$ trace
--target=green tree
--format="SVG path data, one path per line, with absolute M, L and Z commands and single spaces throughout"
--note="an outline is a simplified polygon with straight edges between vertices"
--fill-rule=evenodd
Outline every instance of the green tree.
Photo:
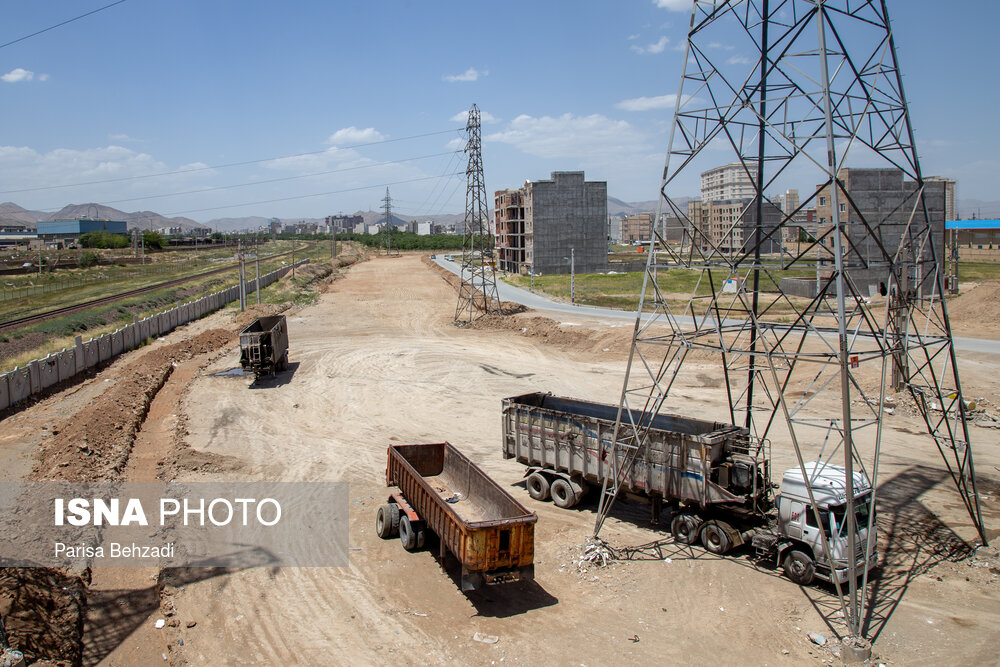
M 143 230 L 142 235 L 144 246 L 148 249 L 162 249 L 168 244 L 164 236 L 158 232 L 147 230 Z
M 129 239 L 124 235 L 111 233 L 104 230 L 84 233 L 78 239 L 78 243 L 81 247 L 88 248 L 124 248 L 129 246 Z

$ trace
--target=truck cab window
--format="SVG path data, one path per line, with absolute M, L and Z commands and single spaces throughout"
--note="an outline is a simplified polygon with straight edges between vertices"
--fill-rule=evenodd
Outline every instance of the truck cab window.
M 825 510 L 820 510 L 819 512 L 820 518 L 823 524 L 823 528 L 824 532 L 827 536 L 831 536 L 831 532 L 829 520 L 829 512 Z M 805 511 L 806 525 L 815 528 L 819 527 L 816 525 L 815 513 L 812 507 L 807 507 Z

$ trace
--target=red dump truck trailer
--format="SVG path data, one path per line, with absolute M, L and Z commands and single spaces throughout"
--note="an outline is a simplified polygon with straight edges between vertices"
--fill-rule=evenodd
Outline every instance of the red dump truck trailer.
M 397 489 L 390 494 L 387 503 L 379 507 L 376 519 L 376 531 L 383 540 L 399 535 L 403 548 L 412 551 L 422 548 L 429 530 L 438 536 L 440 544 L 440 558 L 443 565 L 448 552 L 461 563 L 461 588 L 467 592 L 481 586 L 534 579 L 533 552 L 534 525 L 538 517 L 511 496 L 475 464 L 448 442 L 441 443 L 389 445 L 386 477 L 387 485 Z

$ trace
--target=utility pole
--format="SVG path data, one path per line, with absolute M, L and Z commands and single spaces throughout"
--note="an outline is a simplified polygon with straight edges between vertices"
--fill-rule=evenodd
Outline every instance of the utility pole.
M 295 279 L 295 240 L 293 237 L 292 242 L 291 261 L 292 263 L 292 278 Z
M 259 251 L 258 234 L 255 232 L 255 242 L 254 246 L 255 250 L 255 281 L 256 301 L 257 305 L 260 305 L 260 287 L 259 280 L 260 276 L 259 269 Z
M 42 251 L 43 243 L 41 239 L 39 239 L 39 244 L 38 248 L 39 252 L 38 265 L 38 277 L 41 278 L 42 276 L 42 264 L 43 260 Z
M 571 259 L 570 257 L 571 265 L 571 303 L 575 304 L 575 248 L 571 248 Z
M 238 267 L 239 281 L 239 292 L 240 308 L 241 312 L 245 311 L 246 305 L 246 296 L 245 273 L 242 237 L 239 236 L 237 246 Z

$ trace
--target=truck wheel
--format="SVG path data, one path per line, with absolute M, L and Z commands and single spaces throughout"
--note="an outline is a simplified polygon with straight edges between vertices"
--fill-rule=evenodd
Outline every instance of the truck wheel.
M 708 521 L 702 528 L 700 534 L 701 542 L 705 549 L 711 553 L 720 555 L 726 553 L 732 546 L 727 530 L 728 526 L 716 521 Z
M 404 515 L 400 516 L 399 529 L 399 535 L 403 548 L 408 551 L 414 551 L 418 548 L 417 543 L 418 536 L 416 531 L 408 516 Z
M 815 573 L 815 564 L 811 556 L 801 551 L 793 550 L 786 555 L 784 562 L 784 571 L 787 577 L 795 583 L 801 586 L 806 586 L 812 583 Z
M 388 539 L 398 534 L 400 521 L 400 514 L 398 506 L 394 503 L 389 503 L 379 507 L 376 520 L 376 532 L 381 539 Z
M 548 480 L 541 472 L 534 472 L 527 478 L 526 485 L 529 495 L 532 499 L 540 501 L 545 501 L 549 499 L 550 495 L 550 485 Z
M 287 370 L 288 364 L 288 354 L 287 349 L 283 354 L 277 365 L 277 371 L 283 371 Z
M 684 544 L 692 544 L 697 540 L 698 534 L 698 530 L 702 522 L 701 518 L 691 514 L 677 514 L 671 522 L 671 532 L 674 540 L 679 543 Z
M 578 497 L 572 486 L 567 479 L 559 478 L 551 482 L 550 491 L 553 503 L 558 507 L 563 508 L 570 508 L 577 505 Z

